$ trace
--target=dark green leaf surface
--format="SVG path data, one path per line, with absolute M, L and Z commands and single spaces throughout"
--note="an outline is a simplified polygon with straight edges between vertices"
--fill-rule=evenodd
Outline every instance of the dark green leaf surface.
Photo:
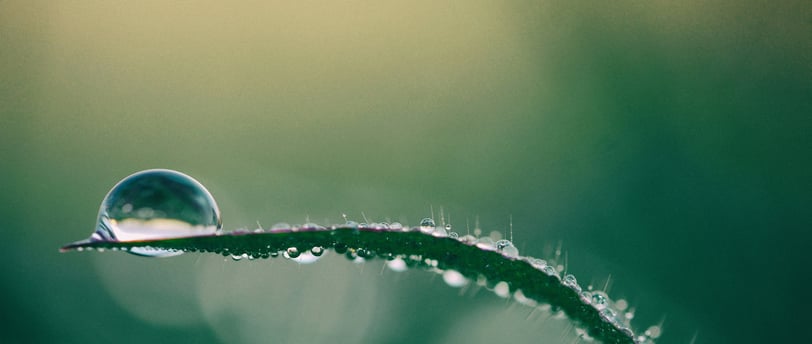
M 507 282 L 511 291 L 521 290 L 525 296 L 538 302 L 549 303 L 553 309 L 560 309 L 573 321 L 586 329 L 591 336 L 606 343 L 634 343 L 633 334 L 627 329 L 619 328 L 602 317 L 598 310 L 582 300 L 578 292 L 562 284 L 558 277 L 545 274 L 523 259 L 513 259 L 494 251 L 484 250 L 452 238 L 431 236 L 415 230 L 408 232 L 337 227 L 326 230 L 304 230 L 295 232 L 253 233 L 200 236 L 158 240 L 121 242 L 111 241 L 82 241 L 63 246 L 62 251 L 93 249 L 127 250 L 134 247 L 214 253 L 226 256 L 247 254 L 257 258 L 265 258 L 292 247 L 304 252 L 318 246 L 332 249 L 351 258 L 355 257 L 391 259 L 398 256 L 408 257 L 407 264 L 425 267 L 428 261 L 435 261 L 438 269 L 453 269 L 474 280 L 483 276 L 490 283 Z

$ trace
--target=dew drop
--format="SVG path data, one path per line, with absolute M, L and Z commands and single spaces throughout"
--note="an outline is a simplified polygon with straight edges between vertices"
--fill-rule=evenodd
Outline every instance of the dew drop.
M 603 310 L 604 309 L 608 306 L 608 296 L 604 293 L 600 291 L 596 291 L 592 293 L 592 303 L 593 307 L 599 310 Z
M 558 271 L 551 265 L 544 265 L 541 270 L 546 274 L 550 276 L 553 276 L 557 278 L 560 278 L 559 274 L 558 276 Z
M 301 254 L 297 248 L 295 247 L 289 247 L 284 253 L 285 258 L 286 258 L 290 259 L 299 257 L 300 253 Z
M 320 230 L 324 230 L 325 228 L 326 227 L 316 224 L 317 223 L 308 222 L 301 226 L 300 230 L 306 230 L 311 231 Z
M 290 232 L 291 230 L 291 225 L 288 223 L 282 222 L 274 224 L 270 227 L 269 232 L 275 233 L 278 232 Z
M 404 226 L 400 223 L 398 222 L 394 222 L 389 225 L 390 230 L 404 230 Z
M 491 250 L 491 251 L 495 249 L 495 245 L 493 239 L 490 239 L 492 238 L 485 236 L 487 237 L 482 237 L 477 240 L 476 246 L 480 248 L 481 249 L 487 250 Z
M 407 265 L 405 261 L 401 258 L 399 257 L 392 260 L 386 262 L 386 265 L 390 270 L 398 272 L 402 272 L 407 270 Z
M 423 218 L 420 222 L 419 229 L 421 232 L 429 234 L 433 233 L 435 231 L 436 225 L 434 220 L 430 218 Z
M 462 287 L 468 284 L 469 280 L 463 275 L 459 272 L 455 270 L 446 270 L 443 274 L 443 279 L 449 286 L 457 288 Z
M 562 279 L 562 284 L 574 290 L 579 293 L 582 291 L 582 288 L 578 285 L 577 280 L 575 276 L 571 274 L 566 274 Z
M 442 227 L 438 227 L 434 229 L 434 230 L 431 234 L 436 237 L 446 237 L 448 236 L 448 232 Z
M 325 251 L 323 247 L 319 246 L 316 246 L 310 249 L 311 252 L 313 256 L 319 257 L 323 255 Z
M 505 256 L 514 258 L 519 255 L 518 249 L 513 245 L 511 241 L 503 239 L 499 240 L 495 243 L 496 250 L 501 253 Z
M 291 256 L 291 260 L 297 263 L 304 264 L 309 264 L 314 263 L 320 259 L 322 257 L 316 255 L 311 252 L 313 251 L 306 251 L 306 252 L 299 254 L 297 254 L 296 258 Z M 290 254 L 287 255 L 290 256 Z
M 163 169 L 153 169 L 135 173 L 123 179 L 110 190 L 102 202 L 98 217 L 98 222 L 95 233 L 91 236 L 91 240 L 118 241 L 136 241 L 216 234 L 222 227 L 220 213 L 214 199 L 205 187 L 193 178 L 180 172 Z M 152 257 L 165 257 L 178 255 L 184 252 L 158 249 L 132 248 L 128 252 L 138 255 Z
M 473 245 L 477 242 L 477 238 L 472 235 L 466 235 L 459 238 L 457 239 L 461 242 L 468 245 Z
M 508 283 L 504 281 L 500 281 L 495 285 L 493 290 L 496 295 L 503 298 L 507 298 L 511 296 L 510 295 L 509 287 Z

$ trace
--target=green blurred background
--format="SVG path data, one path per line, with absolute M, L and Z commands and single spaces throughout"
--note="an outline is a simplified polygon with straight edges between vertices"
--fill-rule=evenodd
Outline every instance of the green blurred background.
M 505 230 L 512 214 L 516 244 L 522 254 L 544 256 L 546 247 L 562 242 L 572 270 L 583 284 L 603 285 L 611 274 L 610 296 L 626 298 L 637 309 L 636 328 L 663 322 L 662 343 L 717 343 L 810 342 L 806 301 L 810 220 L 812 100 L 812 7 L 805 1 L 537 1 L 493 2 L 328 2 L 0 1 L 0 256 L 3 260 L 0 289 L 0 340 L 4 343 L 171 342 L 313 342 L 426 343 L 573 342 L 567 322 L 551 320 L 483 291 L 450 289 L 437 276 L 417 270 L 396 275 L 377 262 L 355 265 L 335 256 L 305 267 L 281 260 L 236 263 L 216 256 L 187 255 L 169 259 L 146 259 L 119 253 L 57 253 L 58 246 L 90 235 L 101 199 L 118 180 L 138 170 L 160 167 L 187 172 L 208 187 L 220 204 L 226 229 L 267 227 L 276 222 L 339 223 L 342 215 L 412 223 L 442 206 L 458 229 L 478 216 L 485 230 Z

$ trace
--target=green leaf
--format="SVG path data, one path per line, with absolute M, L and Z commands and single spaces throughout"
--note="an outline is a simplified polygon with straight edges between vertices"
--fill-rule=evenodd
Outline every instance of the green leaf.
M 591 299 L 579 292 L 579 288 L 563 284 L 557 273 L 548 274 L 532 264 L 532 257 L 513 258 L 450 237 L 437 237 L 414 230 L 408 232 L 366 228 L 344 227 L 333 227 L 323 229 L 311 229 L 296 231 L 232 233 L 221 235 L 196 236 L 146 241 L 100 241 L 88 240 L 76 242 L 62 247 L 61 251 L 93 249 L 129 250 L 133 248 L 146 248 L 192 252 L 202 252 L 238 256 L 245 254 L 257 258 L 264 258 L 292 248 L 305 252 L 315 247 L 328 248 L 350 257 L 392 259 L 402 256 L 410 266 L 444 270 L 453 269 L 473 280 L 480 280 L 492 285 L 502 281 L 507 283 L 512 293 L 520 289 L 524 296 L 539 303 L 548 303 L 553 310 L 561 310 L 576 324 L 586 329 L 589 335 L 605 343 L 635 343 L 633 331 L 610 316 L 603 317 L 600 311 L 591 305 Z

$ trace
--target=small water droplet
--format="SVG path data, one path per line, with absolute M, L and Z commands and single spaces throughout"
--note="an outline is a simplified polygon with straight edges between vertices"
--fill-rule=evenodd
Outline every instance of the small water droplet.
M 286 258 L 290 259 L 299 257 L 300 253 L 301 254 L 299 250 L 295 247 L 289 247 L 284 253 L 285 258 Z
M 443 274 L 443 279 L 445 283 L 452 287 L 459 288 L 457 287 L 462 287 L 468 284 L 469 280 L 463 275 L 459 272 L 455 270 L 446 270 Z
M 348 247 L 346 244 L 342 243 L 336 243 L 334 246 L 334 251 L 339 254 L 343 254 L 347 252 L 348 251 Z
M 508 257 L 517 257 L 519 254 L 518 249 L 513 245 L 511 241 L 503 239 L 496 241 L 495 246 L 497 251 Z
M 592 303 L 593 307 L 599 310 L 601 310 L 605 309 L 608 305 L 609 300 L 607 295 L 604 292 L 600 291 L 596 291 L 592 293 Z
M 306 251 L 306 252 L 299 254 L 295 257 L 291 257 L 289 253 L 288 255 L 292 261 L 302 264 L 309 264 L 314 263 L 320 259 L 322 257 L 313 254 L 312 251 Z
M 505 281 L 500 281 L 495 285 L 493 290 L 496 295 L 503 298 L 508 298 L 510 295 L 509 287 L 508 283 L 504 282 Z
M 557 278 L 560 278 L 559 274 L 558 276 L 558 271 L 551 265 L 544 265 L 546 266 L 542 267 L 542 271 L 546 274 L 550 276 L 553 276 Z
M 368 259 L 374 258 L 375 253 L 372 250 L 364 248 L 358 248 L 356 251 L 356 255 L 361 258 Z
M 386 262 L 386 266 L 391 270 L 398 272 L 402 272 L 407 270 L 407 264 L 402 258 L 398 257 L 394 259 Z
M 547 266 L 547 262 L 545 260 L 537 258 L 530 257 L 528 258 L 527 258 L 529 263 L 535 268 L 539 270 L 543 270 L 544 267 Z
M 472 235 L 466 235 L 459 238 L 457 239 L 461 242 L 468 245 L 473 245 L 476 243 L 477 239 L 477 238 Z
M 404 230 L 404 226 L 400 223 L 398 222 L 394 222 L 390 224 L 389 227 L 392 230 Z
M 316 247 L 311 248 L 311 252 L 313 255 L 318 257 L 323 255 L 325 251 L 323 247 L 319 246 L 314 246 Z
M 308 222 L 301 226 L 300 230 L 307 230 L 311 231 L 318 230 L 324 230 L 325 228 L 326 227 L 316 224 L 317 223 Z
M 420 223 L 419 228 L 421 232 L 429 234 L 433 233 L 435 231 L 436 225 L 434 220 L 430 218 L 425 218 L 420 221 Z
M 566 274 L 562 279 L 562 284 L 580 293 L 582 289 L 578 284 L 575 276 L 571 274 Z
M 436 237 L 446 237 L 448 236 L 448 232 L 442 227 L 436 227 L 432 233 L 431 234 Z
M 445 225 L 445 229 L 448 233 L 449 232 L 452 230 L 452 226 L 450 223 Z
M 221 227 L 220 213 L 214 199 L 205 187 L 193 178 L 180 172 L 163 169 L 153 169 L 135 173 L 123 179 L 110 190 L 103 200 L 99 211 L 97 229 L 90 239 L 112 241 L 134 241 L 205 235 L 214 235 Z M 153 257 L 165 257 L 178 255 L 184 252 L 177 250 L 170 251 L 158 249 L 132 248 L 128 252 L 138 255 Z
M 448 233 L 448 237 L 452 238 L 457 239 L 459 238 L 459 234 L 457 232 L 453 232 L 453 231 Z
M 492 238 L 488 237 L 482 237 L 478 239 L 477 240 L 476 246 L 480 248 L 480 249 L 489 250 L 495 250 L 495 244 Z
M 269 230 L 269 232 L 275 233 L 276 232 L 290 232 L 291 230 L 291 226 L 289 223 L 281 222 L 273 225 Z

